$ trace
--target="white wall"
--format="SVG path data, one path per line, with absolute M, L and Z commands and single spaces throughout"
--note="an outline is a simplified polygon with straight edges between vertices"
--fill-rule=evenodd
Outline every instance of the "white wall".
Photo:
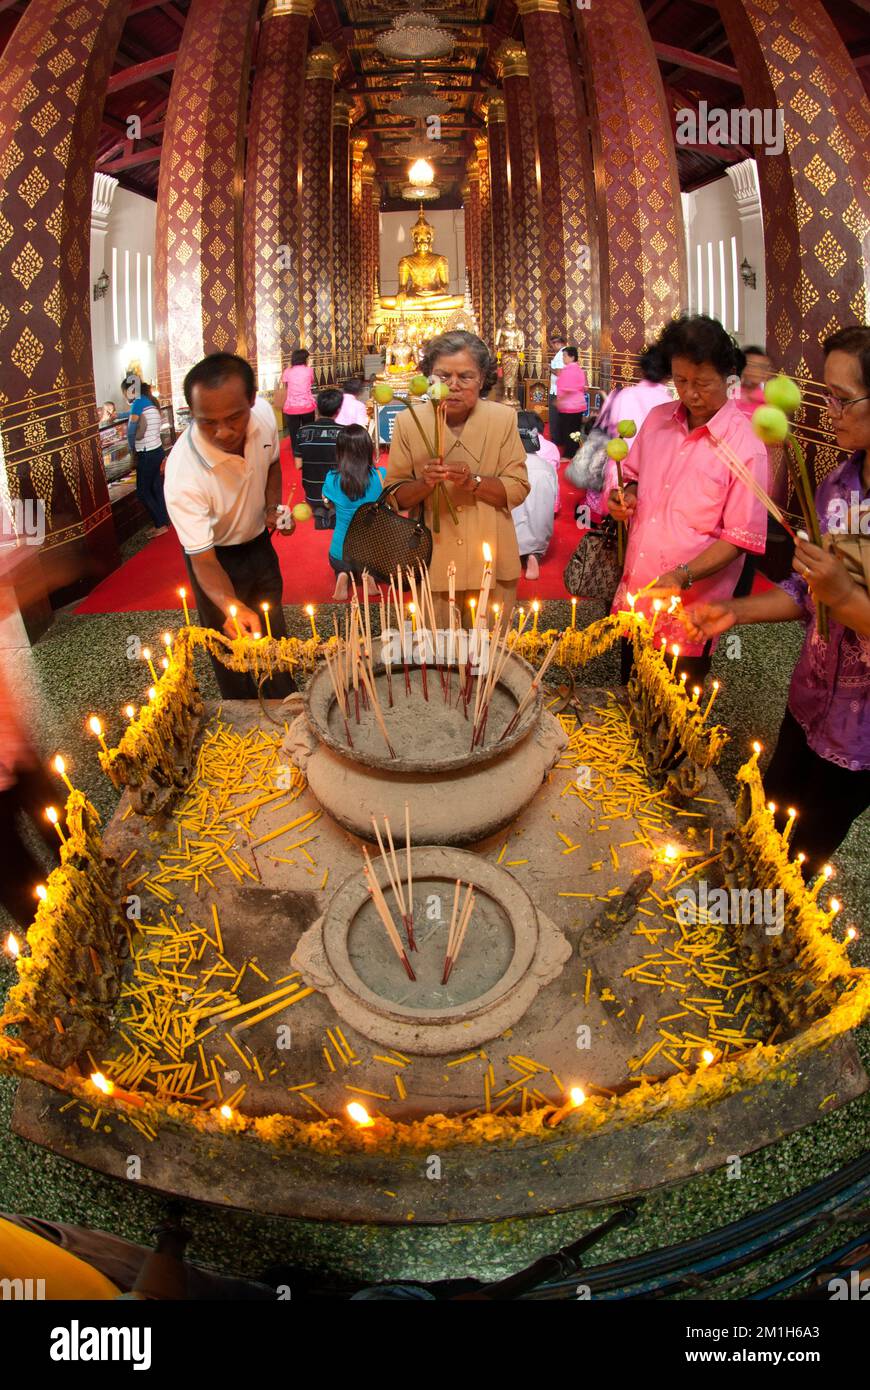
M 419 213 L 419 205 L 410 205 L 407 212 L 386 212 L 380 214 L 380 287 L 382 296 L 395 295 L 398 290 L 398 263 L 401 257 L 412 253 L 414 248 L 410 233 Z M 429 210 L 424 208 L 424 213 L 434 232 L 434 252 L 447 256 L 450 273 L 450 293 L 463 295 L 465 284 L 464 210 Z
M 724 177 L 682 196 L 687 248 L 690 310 L 710 315 L 720 320 L 739 342 L 765 342 L 765 276 L 762 244 L 741 215 L 731 179 Z M 743 284 L 739 268 L 745 256 L 756 272 L 756 286 L 754 290 Z M 760 208 L 757 222 L 760 227 Z
M 126 408 L 119 384 L 133 360 L 140 362 L 143 379 L 153 383 L 156 375 L 155 323 L 153 305 L 156 203 L 142 196 L 119 187 L 115 190 L 103 249 L 98 246 L 99 238 L 92 237 L 92 285 L 104 268 L 110 279 L 109 291 L 102 300 L 92 301 L 94 372 L 97 403 L 113 399 L 118 406 Z

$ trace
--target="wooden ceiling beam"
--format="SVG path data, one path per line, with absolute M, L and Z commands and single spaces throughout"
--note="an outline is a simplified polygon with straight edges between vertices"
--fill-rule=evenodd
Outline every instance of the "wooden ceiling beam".
M 739 74 L 736 68 L 681 48 L 653 40 L 653 49 L 660 64 L 670 64 L 706 75 L 737 86 L 741 86 Z
M 107 86 L 108 95 L 174 70 L 178 57 L 178 50 L 123 69 L 110 77 Z

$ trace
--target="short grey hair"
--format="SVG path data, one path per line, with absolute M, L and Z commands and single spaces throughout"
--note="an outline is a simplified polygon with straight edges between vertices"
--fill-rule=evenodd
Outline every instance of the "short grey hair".
M 494 384 L 497 378 L 496 362 L 484 341 L 476 335 L 464 330 L 451 330 L 430 339 L 425 345 L 425 351 L 420 363 L 422 373 L 428 377 L 433 373 L 435 364 L 439 358 L 465 351 L 469 353 L 482 374 L 483 378 L 481 390 L 486 393 Z

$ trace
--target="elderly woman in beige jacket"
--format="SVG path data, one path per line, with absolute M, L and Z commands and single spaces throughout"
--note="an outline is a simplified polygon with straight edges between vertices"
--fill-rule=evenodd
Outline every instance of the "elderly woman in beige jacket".
M 493 556 L 493 583 L 489 599 L 511 609 L 522 569 L 511 509 L 521 504 L 529 490 L 524 447 L 520 438 L 514 409 L 482 398 L 480 393 L 495 381 L 495 366 L 489 350 L 479 337 L 458 329 L 431 339 L 421 364 L 422 372 L 447 384 L 444 460 L 430 459 L 420 432 L 404 410 L 396 418 L 389 455 L 386 484 L 403 483 L 394 495 L 401 511 L 413 509 L 423 502 L 425 522 L 432 529 L 432 496 L 438 483 L 443 483 L 458 517 L 455 523 L 447 506 L 440 507 L 440 531 L 434 532 L 430 576 L 438 620 L 443 626 L 447 624 L 448 565 L 455 563 L 456 602 L 465 623 L 470 621 L 469 599 L 479 593 L 484 562 L 483 545 L 488 542 Z M 414 405 L 427 438 L 434 439 L 434 407 L 428 403 Z

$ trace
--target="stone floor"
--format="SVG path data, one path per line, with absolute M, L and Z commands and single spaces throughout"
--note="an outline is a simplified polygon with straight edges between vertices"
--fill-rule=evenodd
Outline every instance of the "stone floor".
M 388 1230 L 260 1219 L 193 1206 L 184 1217 L 195 1233 L 191 1255 L 216 1267 L 254 1272 L 267 1260 L 291 1260 L 364 1278 L 403 1274 L 424 1279 L 460 1272 L 513 1269 L 597 1223 L 602 1213 L 539 1217 L 500 1225 Z M 84 718 L 93 711 L 105 717 L 110 737 L 120 732 L 123 703 L 140 697 L 149 682 L 144 670 L 126 657 L 131 636 L 153 644 L 165 626 L 178 625 L 175 612 L 90 618 L 62 617 L 36 648 L 21 672 L 22 699 L 32 711 L 36 740 L 47 755 L 60 748 L 71 765 L 74 779 L 108 818 L 118 798 L 98 768 Z M 648 1198 L 636 1225 L 613 1234 L 594 1251 L 600 1261 L 687 1238 L 795 1192 L 863 1151 L 868 1109 L 866 1098 L 822 1118 L 814 1126 L 744 1159 L 740 1180 L 728 1179 L 723 1170 L 678 1184 Z M 0 1084 L 0 1190 L 5 1208 L 99 1226 L 142 1240 L 163 1205 L 153 1194 L 111 1182 L 10 1136 L 9 1121 L 14 1084 L 3 1080 Z M 733 775 L 754 736 L 772 748 L 800 638 L 796 628 L 745 629 L 739 657 L 716 656 L 714 671 L 723 683 L 718 709 L 733 738 L 720 765 L 723 782 L 733 792 Z M 850 919 L 859 924 L 870 921 L 870 820 L 863 818 L 837 855 L 838 890 Z M 616 678 L 615 657 L 611 654 L 593 663 L 577 679 L 591 685 L 611 684 Z M 565 624 L 571 614 L 567 603 L 543 605 L 541 626 Z M 870 965 L 867 933 L 852 951 L 856 963 Z M 863 1062 L 870 1061 L 867 1028 L 857 1036 Z M 290 610 L 291 629 L 305 634 L 306 617 Z M 11 983 L 11 969 L 0 964 L 0 991 Z M 205 695 L 215 694 L 207 669 L 201 682 Z

